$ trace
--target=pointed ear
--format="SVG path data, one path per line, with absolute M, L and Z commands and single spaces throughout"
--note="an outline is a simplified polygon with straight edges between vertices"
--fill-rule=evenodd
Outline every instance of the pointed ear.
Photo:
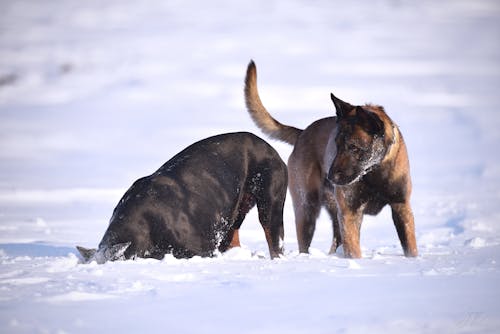
M 88 263 L 94 256 L 96 252 L 96 249 L 88 249 L 80 246 L 76 246 L 76 247 L 83 259 L 85 263 Z
M 352 111 L 354 107 L 350 104 L 341 100 L 335 96 L 331 92 L 331 99 L 334 105 L 336 110 L 336 114 L 338 118 L 341 118 L 345 116 L 350 112 Z

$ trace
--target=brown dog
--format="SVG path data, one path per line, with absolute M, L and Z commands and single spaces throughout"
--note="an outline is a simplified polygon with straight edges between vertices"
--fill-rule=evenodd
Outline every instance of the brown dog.
M 313 237 L 316 222 L 321 206 L 326 208 L 332 220 L 333 226 L 333 240 L 330 253 L 334 253 L 339 246 L 343 243 L 345 257 L 361 258 L 360 231 L 363 214 L 377 215 L 387 203 L 391 206 L 393 220 L 406 257 L 418 256 L 414 227 L 414 220 L 410 204 L 411 184 L 406 146 L 398 127 L 387 115 L 382 107 L 373 105 L 354 106 L 330 95 L 336 109 L 336 116 L 317 120 L 303 130 L 279 123 L 267 112 L 258 95 L 255 63 L 252 60 L 248 66 L 245 82 L 245 95 L 247 108 L 254 121 L 261 130 L 271 137 L 295 146 L 288 162 L 289 183 L 295 214 L 299 251 L 307 253 Z

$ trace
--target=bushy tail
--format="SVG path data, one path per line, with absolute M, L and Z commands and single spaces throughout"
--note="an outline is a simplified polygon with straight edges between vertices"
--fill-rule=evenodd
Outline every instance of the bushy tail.
M 256 66 L 252 59 L 248 66 L 245 81 L 245 97 L 247 109 L 254 122 L 264 133 L 272 138 L 280 140 L 290 144 L 294 145 L 302 130 L 294 127 L 282 124 L 276 120 L 267 112 L 260 99 L 257 88 L 257 79 Z

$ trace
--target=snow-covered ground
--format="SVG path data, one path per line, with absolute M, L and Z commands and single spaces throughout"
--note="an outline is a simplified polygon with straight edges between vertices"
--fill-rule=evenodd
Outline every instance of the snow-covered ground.
M 496 1 L 243 1 L 14 1 L 0 1 L 0 315 L 0 333 L 90 333 L 94 332 L 249 333 L 498 333 L 500 329 L 500 115 L 500 4 Z M 277 120 L 300 127 L 333 113 L 329 92 L 351 103 L 381 103 L 403 131 L 409 151 L 414 187 L 413 200 L 420 257 L 404 259 L 388 209 L 376 217 L 366 217 L 362 230 L 363 259 L 353 260 L 327 255 L 332 233 L 327 214 L 320 215 L 311 255 L 297 254 L 293 211 L 288 197 L 285 212 L 285 258 L 271 262 L 255 210 L 245 220 L 241 234 L 243 247 L 213 258 L 146 260 L 80 265 L 73 246 L 96 247 L 119 198 L 135 179 L 152 172 L 173 155 L 196 140 L 219 133 L 243 130 L 262 135 L 245 112 L 242 88 L 247 63 L 252 57 L 257 63 L 261 98 Z M 286 162 L 292 147 L 271 140 Z

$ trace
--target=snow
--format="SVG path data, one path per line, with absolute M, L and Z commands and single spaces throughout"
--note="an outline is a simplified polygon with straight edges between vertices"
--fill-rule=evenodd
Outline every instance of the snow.
M 176 332 L 303 333 L 497 333 L 500 327 L 500 160 L 498 153 L 500 118 L 497 111 L 500 94 L 500 4 L 496 1 L 400 1 L 380 0 L 367 2 L 309 1 L 198 2 L 194 1 L 50 1 L 1 1 L 0 40 L 0 333 Z M 387 208 L 375 217 L 365 217 L 361 235 L 363 258 L 354 260 L 328 254 L 332 233 L 327 213 L 320 214 L 310 255 L 298 254 L 290 196 L 285 204 L 285 256 L 272 261 L 255 210 L 250 211 L 239 235 L 243 246 L 212 258 L 146 260 L 80 264 L 74 246 L 95 247 L 105 231 L 111 212 L 126 189 L 139 177 L 150 174 L 181 149 L 202 138 L 223 132 L 250 131 L 264 138 L 245 111 L 242 88 L 245 71 L 250 58 L 257 62 L 260 96 L 272 115 L 283 123 L 301 127 L 334 112 L 329 93 L 355 104 L 369 103 L 382 104 L 401 129 L 409 150 L 413 185 L 413 204 L 420 257 L 405 259 Z M 291 146 L 269 140 L 286 162 Z

